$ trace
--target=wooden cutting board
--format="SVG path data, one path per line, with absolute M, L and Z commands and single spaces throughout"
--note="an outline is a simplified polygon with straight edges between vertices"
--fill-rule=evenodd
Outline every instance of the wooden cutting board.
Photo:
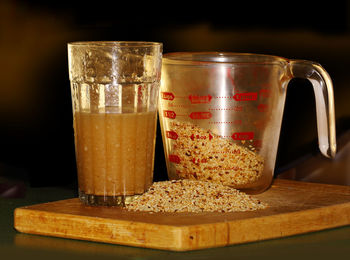
M 270 190 L 255 196 L 269 204 L 268 209 L 250 212 L 222 213 L 158 213 L 132 212 L 119 208 L 95 207 L 83 206 L 77 198 L 17 208 L 14 214 L 14 226 L 19 232 L 118 244 L 181 251 L 222 246 L 288 236 L 331 228 L 350 224 L 350 186 L 345 186 L 318 184 L 276 179 Z

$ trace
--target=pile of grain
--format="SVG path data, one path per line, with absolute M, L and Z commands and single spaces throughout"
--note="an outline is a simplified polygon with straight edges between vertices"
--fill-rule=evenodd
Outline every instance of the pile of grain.
M 161 212 L 225 212 L 248 211 L 262 209 L 266 208 L 267 205 L 256 199 L 248 195 L 233 188 L 217 183 L 188 180 L 173 180 L 171 181 L 155 182 L 146 193 L 142 195 L 130 204 L 125 207 L 129 210 L 138 211 Z
M 231 142 L 230 139 L 224 138 L 190 123 L 178 122 L 173 125 L 173 130 L 177 133 L 178 137 L 173 143 L 173 154 L 180 158 L 179 162 L 173 164 L 179 178 L 216 182 L 238 188 L 257 181 L 261 177 L 264 166 L 264 158 L 255 152 L 253 146 L 251 149 Z

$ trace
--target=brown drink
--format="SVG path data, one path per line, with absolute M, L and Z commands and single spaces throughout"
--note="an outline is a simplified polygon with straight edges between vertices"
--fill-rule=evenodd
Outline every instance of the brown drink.
M 156 112 L 131 113 L 93 113 L 75 112 L 74 117 L 75 139 L 79 188 L 80 196 L 89 196 L 94 200 L 118 200 L 120 196 L 124 196 L 142 194 L 151 186 L 153 177 L 154 148 L 155 142 L 156 120 Z
M 68 44 L 69 78 L 70 76 L 74 124 L 75 144 L 79 190 L 79 198 L 85 205 L 102 206 L 124 206 L 143 193 L 151 186 L 153 179 L 154 153 L 155 147 L 157 108 L 162 56 L 162 44 L 150 42 L 77 42 Z

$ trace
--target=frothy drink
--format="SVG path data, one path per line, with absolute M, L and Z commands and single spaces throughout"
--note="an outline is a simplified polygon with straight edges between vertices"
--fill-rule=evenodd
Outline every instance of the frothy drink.
M 79 188 L 80 196 L 94 196 L 95 201 L 99 197 L 107 197 L 111 200 L 116 199 L 120 196 L 135 195 L 144 193 L 152 184 L 153 174 L 155 136 L 156 126 L 156 112 L 132 113 L 93 113 L 75 112 L 74 117 L 75 139 Z
M 68 58 L 74 122 L 75 145 L 79 190 L 79 198 L 83 204 L 95 206 L 125 206 L 147 190 L 153 181 L 154 154 L 155 148 L 157 109 L 160 80 L 162 55 L 162 44 L 151 42 L 104 42 L 77 42 L 68 44 Z

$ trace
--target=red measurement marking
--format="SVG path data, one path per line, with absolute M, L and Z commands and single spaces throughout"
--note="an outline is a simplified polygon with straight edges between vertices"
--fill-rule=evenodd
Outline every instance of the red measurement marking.
M 142 92 L 143 88 L 142 85 L 139 85 L 138 88 L 137 96 L 139 104 L 140 103 L 142 103 L 143 94 L 143 90 Z
M 167 100 L 174 100 L 175 97 L 173 93 L 169 92 L 161 92 L 161 98 Z
M 193 134 L 190 136 L 191 140 L 199 139 L 200 140 L 204 140 L 208 138 L 210 140 L 212 140 L 213 137 L 210 133 L 208 137 L 206 136 L 202 136 Z
M 231 68 L 228 68 L 227 71 L 227 77 L 231 82 L 233 89 L 234 93 L 235 92 L 237 91 L 234 78 L 232 77 L 231 72 Z
M 242 124 L 242 120 L 238 119 L 239 120 L 229 121 L 217 121 L 209 122 L 209 124 L 233 124 L 240 125 Z
M 254 138 L 254 132 L 237 132 L 233 134 L 232 137 L 235 140 L 250 140 Z
M 168 103 L 168 107 L 171 108 L 171 107 L 176 108 L 187 108 L 191 107 L 191 104 L 175 104 L 171 102 L 172 103 Z
M 227 167 L 213 166 L 209 166 L 205 168 L 208 170 L 223 170 L 230 171 L 230 170 L 237 171 L 241 169 L 237 166 Z
M 257 92 L 250 92 L 248 93 L 238 93 L 233 96 L 233 100 L 234 99 L 237 101 L 252 101 L 257 100 Z
M 258 106 L 258 110 L 261 112 L 266 112 L 268 107 L 266 104 L 259 104 Z
M 178 138 L 178 134 L 174 131 L 166 131 L 166 137 L 170 139 L 176 140 Z
M 180 163 L 180 159 L 179 156 L 172 154 L 170 154 L 168 158 L 169 158 L 169 161 L 177 164 Z
M 262 129 L 266 126 L 267 121 L 264 117 L 263 119 L 255 120 L 253 123 L 253 124 L 256 128 L 261 130 Z
M 241 150 L 235 149 L 231 151 L 211 151 L 211 153 L 216 154 L 239 154 L 242 152 L 240 151 Z
M 212 116 L 211 112 L 193 112 L 188 116 L 192 119 L 210 119 Z
M 195 159 L 197 158 L 193 158 L 191 161 L 196 164 L 202 163 L 206 163 L 207 161 L 207 159 L 206 158 L 198 159 L 200 158 Z
M 173 111 L 168 110 L 164 110 L 163 113 L 164 117 L 170 118 L 171 119 L 175 119 L 176 117 L 176 113 Z
M 199 104 L 210 103 L 210 102 L 212 98 L 212 96 L 210 95 L 201 96 L 199 95 L 189 95 L 189 100 L 190 100 L 192 104 Z
M 228 107 L 218 108 L 213 107 L 215 108 L 209 108 L 209 110 L 216 111 L 235 111 L 240 112 L 238 111 L 243 111 L 243 107 L 241 106 L 236 106 L 232 107 Z
M 268 89 L 261 89 L 259 92 L 259 94 L 261 97 L 268 98 L 270 95 L 270 90 Z

